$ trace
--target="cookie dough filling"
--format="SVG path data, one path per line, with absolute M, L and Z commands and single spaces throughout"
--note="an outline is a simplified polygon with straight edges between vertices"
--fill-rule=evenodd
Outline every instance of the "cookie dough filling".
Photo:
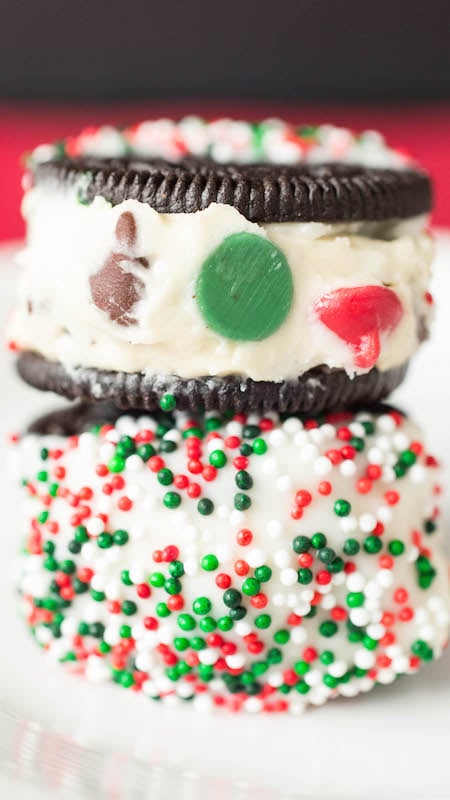
M 433 248 L 422 217 L 381 222 L 305 223 L 251 223 L 233 207 L 217 203 L 192 214 L 161 214 L 138 200 L 127 200 L 115 206 L 100 196 L 87 206 L 78 202 L 75 190 L 37 184 L 24 198 L 24 213 L 28 226 L 28 242 L 19 259 L 24 269 L 19 300 L 8 333 L 20 349 L 37 349 L 41 354 L 68 367 L 86 366 L 109 370 L 176 375 L 185 378 L 232 374 L 255 380 L 276 381 L 295 378 L 318 364 L 345 370 L 349 376 L 377 367 L 383 371 L 406 363 L 427 331 L 431 310 L 428 289 Z
M 188 415 L 172 410 L 175 398 L 165 395 L 162 404 L 167 411 L 156 415 L 120 416 L 99 407 L 73 408 L 38 421 L 15 447 L 21 481 L 24 548 L 16 568 L 16 582 L 27 623 L 47 659 L 94 682 L 109 681 L 153 699 L 193 703 L 197 708 L 224 706 L 236 711 L 300 711 L 340 696 L 351 697 L 414 672 L 441 654 L 449 635 L 447 562 L 439 528 L 439 471 L 416 426 L 395 409 L 337 413 L 320 418 L 221 414 Z

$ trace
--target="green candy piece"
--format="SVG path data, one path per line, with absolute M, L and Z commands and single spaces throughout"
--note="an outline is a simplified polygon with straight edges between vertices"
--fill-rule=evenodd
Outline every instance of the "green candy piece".
M 293 283 L 291 271 L 284 255 L 274 244 L 258 235 L 241 231 L 227 237 L 204 261 L 196 286 L 196 296 L 200 311 L 207 325 L 217 333 L 229 339 L 240 341 L 257 341 L 267 338 L 279 328 L 289 313 L 293 298 Z

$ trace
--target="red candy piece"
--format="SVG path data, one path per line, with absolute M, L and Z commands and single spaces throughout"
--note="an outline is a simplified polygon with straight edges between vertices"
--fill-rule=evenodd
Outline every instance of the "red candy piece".
M 375 285 L 364 286 L 338 289 L 322 296 L 314 305 L 314 310 L 321 322 L 349 345 L 353 352 L 355 366 L 368 369 L 374 366 L 380 354 L 380 334 L 392 332 L 399 322 L 403 314 L 402 305 L 396 293 L 390 289 Z

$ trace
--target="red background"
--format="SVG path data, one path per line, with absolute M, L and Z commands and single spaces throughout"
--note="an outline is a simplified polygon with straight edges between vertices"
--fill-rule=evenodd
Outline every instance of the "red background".
M 194 102 L 183 101 L 182 103 L 143 103 L 130 105 L 120 104 L 105 106 L 84 104 L 76 106 L 6 103 L 0 105 L 0 240 L 16 239 L 23 235 L 23 223 L 20 216 L 20 199 L 21 155 L 38 144 L 76 134 L 83 126 L 110 123 L 132 123 L 142 119 L 163 116 L 177 117 L 194 113 L 207 117 L 227 115 L 247 119 L 255 119 L 277 115 L 296 123 L 332 123 L 360 130 L 371 128 L 381 131 L 391 145 L 408 151 L 431 173 L 435 187 L 435 208 L 433 219 L 435 225 L 450 226 L 450 104 L 391 107 L 375 106 L 313 106 L 309 104 L 242 103 Z

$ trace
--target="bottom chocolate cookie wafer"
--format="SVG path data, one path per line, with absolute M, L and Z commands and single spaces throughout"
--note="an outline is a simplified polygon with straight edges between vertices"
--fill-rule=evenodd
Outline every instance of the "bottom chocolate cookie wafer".
M 351 377 L 343 370 L 330 368 L 324 365 L 310 370 L 296 380 L 278 382 L 256 381 L 238 376 L 206 377 L 186 380 L 175 376 L 155 375 L 109 371 L 86 367 L 68 368 L 57 362 L 53 362 L 36 353 L 24 352 L 18 356 L 17 366 L 20 376 L 28 383 L 41 390 L 53 391 L 70 399 L 89 401 L 109 400 L 121 409 L 140 408 L 147 411 L 158 410 L 161 397 L 168 393 L 174 396 L 178 409 L 234 411 L 239 412 L 264 412 L 276 410 L 282 413 L 320 413 L 326 409 L 357 406 L 363 404 L 374 404 L 383 399 L 401 383 L 406 373 L 408 364 L 385 371 L 374 368 L 366 373 Z

